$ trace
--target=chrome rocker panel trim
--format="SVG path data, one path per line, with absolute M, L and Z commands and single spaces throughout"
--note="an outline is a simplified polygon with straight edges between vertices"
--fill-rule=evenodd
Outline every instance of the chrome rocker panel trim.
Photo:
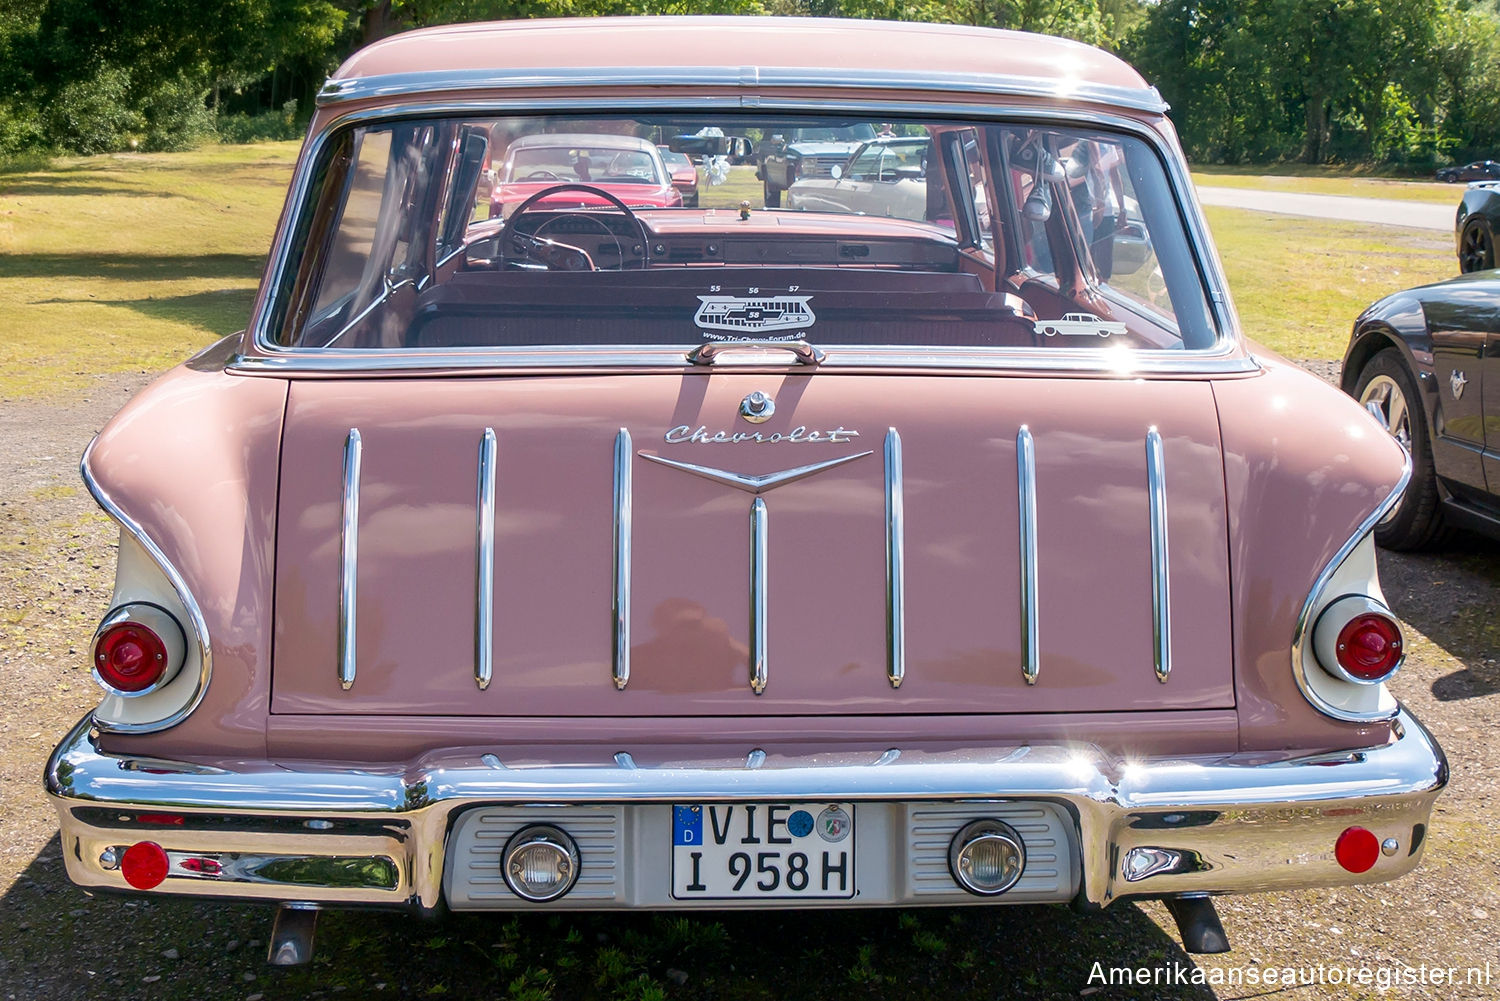
M 1080 903 L 1099 908 L 1117 899 L 1188 893 L 1242 892 L 1379 882 L 1407 873 L 1420 862 L 1433 801 L 1449 779 L 1446 758 L 1430 734 L 1403 710 L 1385 746 L 1284 759 L 1266 753 L 1128 762 L 1086 746 L 995 747 L 935 752 L 821 754 L 810 758 L 765 757 L 650 768 L 621 751 L 616 767 L 553 765 L 509 767 L 494 753 L 443 751 L 381 769 L 260 761 L 224 768 L 101 752 L 91 716 L 85 716 L 51 755 L 44 780 L 58 813 L 69 878 L 87 889 L 126 890 L 122 875 L 99 863 L 105 849 L 149 839 L 176 853 L 274 857 L 300 863 L 299 872 L 362 857 L 381 878 L 364 885 L 211 880 L 170 876 L 157 893 L 413 908 L 425 912 L 441 907 L 447 834 L 457 813 L 475 805 L 551 806 L 612 803 L 640 805 L 709 801 L 810 801 L 925 802 L 974 800 L 976 817 L 994 800 L 1054 803 L 1071 817 L 1082 861 Z M 1400 841 L 1402 850 L 1359 876 L 1341 869 L 1332 852 L 1338 832 L 1355 824 Z M 183 813 L 185 823 L 161 826 L 135 820 L 132 811 Z

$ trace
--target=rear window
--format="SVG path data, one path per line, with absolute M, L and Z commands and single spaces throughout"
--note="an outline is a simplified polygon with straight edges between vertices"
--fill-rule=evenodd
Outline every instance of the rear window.
M 1202 350 L 1218 342 L 1203 280 L 1159 156 L 1143 140 L 1129 135 L 1053 125 L 945 120 L 888 122 L 828 118 L 665 115 L 654 117 L 437 118 L 353 126 L 327 139 L 293 232 L 293 252 L 273 299 L 270 331 L 276 346 L 299 348 L 462 349 L 596 345 L 693 346 L 712 341 L 805 341 L 817 347 L 874 346 L 1127 350 Z M 760 160 L 773 137 L 837 138 L 850 144 L 842 162 L 771 193 Z M 699 174 L 698 205 L 685 207 L 666 158 L 689 160 Z

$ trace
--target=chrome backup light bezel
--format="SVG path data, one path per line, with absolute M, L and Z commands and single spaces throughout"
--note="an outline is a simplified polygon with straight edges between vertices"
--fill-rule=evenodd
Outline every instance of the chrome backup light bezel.
M 507 887 L 518 897 L 532 902 L 543 903 L 558 899 L 567 894 L 576 885 L 581 867 L 581 861 L 576 843 L 573 838 L 560 828 L 547 824 L 532 824 L 517 830 L 507 841 L 501 856 L 501 872 Z M 568 880 L 554 892 L 543 895 L 528 892 L 511 875 L 512 859 L 519 850 L 536 845 L 545 845 L 560 851 L 569 866 Z
M 998 896 L 1013 888 L 1019 881 L 1024 873 L 1026 865 L 1026 854 L 1024 840 L 1008 823 L 992 818 L 984 818 L 970 822 L 959 829 L 950 843 L 948 861 L 950 873 L 956 884 L 966 891 L 979 896 Z M 1015 851 L 1017 859 L 1014 875 L 998 888 L 987 888 L 976 886 L 965 877 L 960 862 L 966 852 L 978 843 L 997 839 Z
M 1404 633 L 1396 616 L 1385 604 L 1368 595 L 1346 594 L 1331 601 L 1319 614 L 1312 630 L 1314 656 L 1320 666 L 1332 676 L 1353 684 L 1371 686 L 1383 684 L 1395 676 L 1404 665 L 1406 655 Z M 1351 673 L 1337 659 L 1337 636 L 1351 620 L 1367 614 L 1377 615 L 1390 621 L 1396 630 L 1401 647 L 1401 654 L 1388 672 L 1376 678 L 1362 678 Z
M 185 662 L 187 649 L 186 631 L 179 621 L 165 608 L 150 602 L 131 602 L 112 608 L 101 621 L 90 644 L 91 673 L 96 683 L 108 693 L 123 698 L 138 698 L 158 691 L 174 680 Z M 137 625 L 156 635 L 165 647 L 167 662 L 158 678 L 149 686 L 133 691 L 120 689 L 108 683 L 98 671 L 98 645 L 106 631 L 125 624 Z

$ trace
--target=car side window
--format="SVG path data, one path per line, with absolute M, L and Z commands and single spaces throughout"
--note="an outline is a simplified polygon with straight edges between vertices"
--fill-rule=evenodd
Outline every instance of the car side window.
M 359 134 L 354 169 L 323 273 L 319 294 L 313 309 L 313 315 L 319 315 L 356 289 L 369 261 L 379 218 L 391 148 L 392 136 L 390 130 L 369 130 Z

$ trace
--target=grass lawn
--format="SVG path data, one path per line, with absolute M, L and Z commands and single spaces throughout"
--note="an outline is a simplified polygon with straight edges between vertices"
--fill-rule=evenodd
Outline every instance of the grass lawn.
M 1295 170 L 1279 166 L 1275 174 L 1260 174 L 1244 167 L 1193 166 L 1192 171 L 1193 182 L 1200 186 L 1228 187 L 1249 189 L 1426 202 L 1456 207 L 1465 187 L 1463 183 L 1447 184 L 1441 182 L 1369 176 L 1334 171 L 1325 167 L 1305 167 Z
M 180 154 L 132 154 L 58 160 L 47 170 L 0 174 L 0 350 L 0 399 L 77 391 L 101 373 L 162 370 L 218 337 L 245 326 L 299 144 L 295 143 L 216 147 Z
M 207 343 L 244 326 L 295 157 L 296 143 L 217 147 L 181 154 L 121 155 L 57 160 L 47 169 L 0 174 L 0 374 L 0 400 L 74 393 L 103 374 L 164 369 Z M 1246 329 L 1255 339 L 1293 358 L 1339 356 L 1352 318 L 1369 302 L 1390 291 L 1456 274 L 1450 241 L 1436 234 L 1212 208 L 1208 212 Z M 1214 171 L 1197 175 L 1202 182 L 1407 197 L 1407 192 L 1457 193 L 1453 186 L 1323 175 L 1257 178 Z M 744 198 L 759 206 L 760 186 L 749 167 L 737 167 L 723 186 L 701 185 L 702 205 L 736 208 Z
M 1205 212 L 1225 266 L 1232 294 L 1246 335 L 1292 359 L 1341 359 L 1354 318 L 1370 303 L 1394 291 L 1458 275 L 1451 236 L 1385 226 L 1287 216 L 1207 206 Z

